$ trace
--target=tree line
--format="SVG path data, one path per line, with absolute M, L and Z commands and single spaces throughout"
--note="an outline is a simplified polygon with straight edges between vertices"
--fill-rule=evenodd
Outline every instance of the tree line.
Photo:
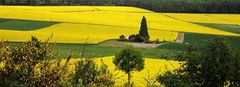
M 91 5 L 100 6 L 98 5 L 105 6 L 131 6 L 138 7 L 151 10 L 153 11 L 162 12 L 177 12 L 196 13 L 240 13 L 240 0 L 0 0 L 0 5 L 68 5 L 72 6 L 79 5 Z

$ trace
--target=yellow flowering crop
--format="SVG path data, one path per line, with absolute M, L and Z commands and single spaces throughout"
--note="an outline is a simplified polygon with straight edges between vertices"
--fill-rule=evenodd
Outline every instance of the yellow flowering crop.
M 197 14 L 181 13 L 164 13 L 164 14 L 180 20 L 191 22 L 209 23 L 213 23 L 226 24 L 240 24 L 240 15 L 238 14 Z
M 157 13 L 150 11 L 138 8 L 121 6 L 64 6 L 0 6 L 0 18 L 15 19 L 27 20 L 42 21 L 47 21 L 60 22 L 60 23 L 44 28 L 36 30 L 30 31 L 17 31 L 0 29 L 0 38 L 6 39 L 10 41 L 24 41 L 29 40 L 31 35 L 36 36 L 40 39 L 44 40 L 50 36 L 53 32 L 53 41 L 60 43 L 84 43 L 87 39 L 88 43 L 98 43 L 110 39 L 114 39 L 119 38 L 120 35 L 125 35 L 125 36 L 138 33 L 142 17 L 145 16 L 148 24 L 150 36 L 152 40 L 157 40 L 155 39 L 171 41 L 176 40 L 178 32 L 187 32 L 209 34 L 221 35 L 234 36 L 240 36 L 236 34 L 219 30 L 198 25 L 178 20 L 169 17 L 164 14 Z
M 133 72 L 132 76 L 132 81 L 134 82 L 134 86 L 138 87 L 142 87 L 146 86 L 145 83 L 144 77 L 150 75 L 151 78 L 155 78 L 157 74 L 162 74 L 167 71 L 170 70 L 170 71 L 176 69 L 180 67 L 180 66 L 179 62 L 170 60 L 169 61 L 162 59 L 157 59 L 145 58 L 145 65 L 143 70 L 139 72 Z M 96 59 L 96 63 L 99 64 L 101 64 L 101 59 L 103 60 L 104 64 L 108 65 L 108 69 L 118 75 L 115 77 L 121 77 L 121 78 L 116 80 L 116 84 L 114 84 L 118 87 L 119 86 L 121 86 L 125 83 L 123 82 L 127 82 L 127 74 L 119 70 L 115 70 L 115 66 L 112 62 L 113 58 L 113 56 L 107 56 L 109 57 L 98 58 Z M 75 63 L 75 62 L 80 59 L 71 59 L 70 63 Z M 73 68 L 69 70 L 74 70 L 75 67 L 71 67 Z
M 32 36 L 34 36 L 38 37 L 38 39 L 42 40 L 46 40 L 53 32 L 53 37 L 51 41 L 59 43 L 85 43 L 86 41 L 89 43 L 98 43 L 107 40 L 111 39 L 115 39 L 119 38 L 119 36 L 123 34 L 125 36 L 133 34 L 138 33 L 139 29 L 137 28 L 120 27 L 106 26 L 97 25 L 77 24 L 65 23 L 61 23 L 49 27 L 37 30 L 29 31 L 20 31 L 4 30 L 0 30 L 0 37 L 1 37 L 5 40 L 7 40 L 19 42 L 30 40 L 31 35 Z M 149 30 L 150 36 L 151 34 L 151 39 L 154 40 L 158 39 L 161 40 L 167 40 L 172 41 L 176 39 L 177 35 L 177 33 L 176 32 L 164 31 Z
M 180 66 L 179 62 L 170 60 L 158 59 L 145 58 L 145 65 L 143 70 L 139 72 L 133 72 L 132 77 L 132 81 L 134 82 L 134 86 L 138 87 L 142 87 L 146 86 L 144 78 L 147 78 L 148 74 L 151 78 L 155 78 L 157 74 L 162 74 L 169 70 L 171 71 L 175 69 L 178 69 Z M 107 57 L 98 58 L 94 61 L 98 64 L 101 64 L 101 59 L 103 60 L 104 64 L 108 65 L 108 69 L 115 74 L 118 74 L 113 78 L 118 78 L 120 79 L 116 79 L 116 84 L 114 84 L 118 87 L 119 86 L 123 86 L 124 83 L 127 82 L 127 74 L 119 70 L 117 70 L 116 71 L 115 66 L 112 62 L 113 58 L 113 56 L 109 56 Z M 75 68 L 75 62 L 76 62 L 81 59 L 71 59 L 70 62 L 70 66 L 68 72 L 70 73 L 74 72 Z M 41 74 L 39 70 L 38 65 L 37 65 L 35 69 L 36 74 Z M 3 64 L 1 62 L 0 64 L 0 68 L 2 68 Z M 65 64 L 65 60 L 63 60 L 61 64 Z M 159 85 L 159 83 L 155 84 L 158 85 Z M 53 67 L 55 66 L 54 64 Z M 67 79 L 69 78 L 64 78 Z
M 76 11 L 74 12 L 80 11 L 78 12 L 87 11 L 115 11 L 130 12 L 153 12 L 151 11 L 139 8 L 134 7 L 122 6 L 0 6 L 0 8 L 7 9 L 12 9 L 27 10 L 36 10 L 49 11 L 62 12 L 66 11 L 67 12 L 72 12 Z

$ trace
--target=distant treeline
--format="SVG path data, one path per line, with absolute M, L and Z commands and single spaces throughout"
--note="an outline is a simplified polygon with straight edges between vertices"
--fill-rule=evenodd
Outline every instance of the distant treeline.
M 3 5 L 90 5 L 117 6 L 131 6 L 138 7 L 151 10 L 153 11 L 162 12 L 178 12 L 197 13 L 240 13 L 240 0 L 0 0 L 0 4 Z

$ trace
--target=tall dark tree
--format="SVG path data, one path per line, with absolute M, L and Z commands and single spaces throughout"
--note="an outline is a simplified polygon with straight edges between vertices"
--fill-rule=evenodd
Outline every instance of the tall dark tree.
M 143 39 L 143 41 L 146 41 L 144 42 L 149 41 L 150 37 L 148 33 L 147 21 L 146 20 L 145 16 L 143 16 L 141 23 L 141 25 L 139 33 L 141 39 Z

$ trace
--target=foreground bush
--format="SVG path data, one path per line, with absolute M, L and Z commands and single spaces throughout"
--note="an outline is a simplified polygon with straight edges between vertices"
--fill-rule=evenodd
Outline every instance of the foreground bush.
M 158 77 L 158 81 L 162 83 L 167 87 L 169 83 L 173 83 L 172 85 L 175 86 L 180 86 L 184 85 L 198 87 L 222 87 L 226 86 L 235 87 L 239 87 L 240 85 L 240 80 L 239 76 L 240 68 L 240 62 L 239 51 L 232 51 L 226 44 L 222 38 L 216 38 L 207 46 L 206 46 L 204 50 L 200 50 L 197 48 L 191 47 L 186 51 L 177 56 L 181 59 L 185 58 L 183 59 L 187 60 L 182 64 L 181 68 L 176 70 L 175 73 L 169 73 L 171 74 L 166 73 L 165 75 L 159 75 Z M 172 82 L 170 81 L 175 81 L 174 83 Z
M 102 61 L 102 64 L 99 68 L 95 63 L 93 59 L 85 59 L 87 60 L 83 60 L 76 62 L 76 64 L 75 73 L 73 79 L 73 83 L 75 87 L 80 87 L 78 86 L 83 87 L 81 86 L 86 87 L 113 87 L 115 83 L 114 74 L 113 74 L 108 70 L 107 69 L 107 65 L 105 65 Z
M 32 40 L 22 44 L 19 46 L 12 46 L 4 42 L 0 42 L 0 87 L 54 87 L 58 86 L 69 87 L 96 87 L 106 87 L 113 86 L 115 82 L 113 78 L 113 74 L 108 70 L 106 65 L 102 63 L 101 67 L 98 67 L 93 60 L 83 60 L 76 62 L 76 66 L 68 61 L 70 61 L 71 56 L 68 57 L 67 60 L 64 60 L 56 58 L 56 53 L 49 44 L 48 41 L 41 43 L 34 37 L 32 37 Z M 70 67 L 76 67 L 75 71 L 70 69 Z
M 58 86 L 70 76 L 68 71 L 68 67 L 69 67 L 68 61 L 65 61 L 64 64 L 60 64 L 63 63 L 59 60 L 52 61 L 54 59 L 54 53 L 53 49 L 49 46 L 48 42 L 42 43 L 41 43 L 34 37 L 32 37 L 32 40 L 28 42 L 24 43 L 19 46 L 15 47 L 5 43 L 1 42 L 0 45 L 0 61 L 1 65 L 0 70 L 0 86 L 6 87 L 13 86 L 21 86 L 26 87 L 24 86 L 31 87 L 35 86 L 46 87 L 51 87 Z

